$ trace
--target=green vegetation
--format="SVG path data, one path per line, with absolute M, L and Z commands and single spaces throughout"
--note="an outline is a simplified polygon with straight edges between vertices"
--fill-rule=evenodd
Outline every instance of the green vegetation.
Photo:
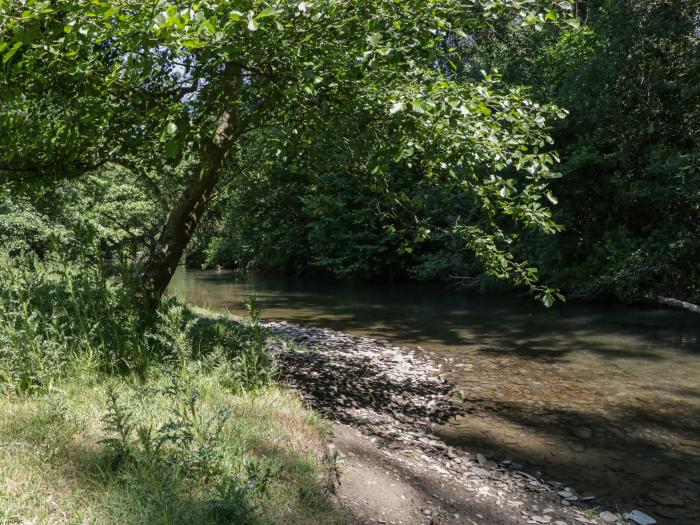
M 100 265 L 55 260 L 11 259 L 3 254 L 0 269 L 0 367 L 4 394 L 0 400 L 0 523 L 32 522 L 41 523 L 248 523 L 343 522 L 327 497 L 336 467 L 326 455 L 325 436 L 329 425 L 304 408 L 297 398 L 274 384 L 274 368 L 264 345 L 265 336 L 254 301 L 249 303 L 250 319 L 244 323 L 189 308 L 171 299 L 163 302 L 154 321 L 143 327 L 125 275 L 108 276 Z
M 276 371 L 253 300 L 245 324 L 192 309 L 164 296 L 172 275 L 185 255 L 191 264 L 222 265 L 244 271 L 325 274 L 338 278 L 448 280 L 485 286 L 498 280 L 523 288 L 549 306 L 564 295 L 635 300 L 665 296 L 696 302 L 700 293 L 700 148 L 700 2 L 696 0 L 469 0 L 368 2 L 337 0 L 144 1 L 0 0 L 0 474 L 0 517 L 5 521 L 132 523 L 278 523 L 342 521 L 324 497 L 334 467 L 323 458 L 325 424 L 275 384 Z
M 551 182 L 549 198 L 555 222 L 564 228 L 555 236 L 531 231 L 513 242 L 511 250 L 540 270 L 544 281 L 576 297 L 598 297 L 629 301 L 666 296 L 694 301 L 700 296 L 700 274 L 696 262 L 700 257 L 700 150 L 698 143 L 700 115 L 700 2 L 628 1 L 576 1 L 575 7 L 580 25 L 547 25 L 537 32 L 503 16 L 495 26 L 476 31 L 467 39 L 455 39 L 464 61 L 455 78 L 471 83 L 483 78 L 481 71 L 499 71 L 506 85 L 529 85 L 531 98 L 570 110 L 570 116 L 555 123 L 552 136 L 561 161 L 562 178 Z M 464 237 L 464 224 L 476 223 L 481 210 L 459 181 L 435 186 L 420 164 L 394 163 L 390 175 L 382 179 L 340 171 L 331 163 L 316 158 L 313 165 L 291 162 L 255 170 L 246 178 L 233 180 L 211 215 L 215 227 L 201 232 L 192 262 L 268 272 L 323 273 L 342 278 L 448 280 L 456 276 L 468 278 L 465 283 L 492 284 Z M 333 158 L 343 155 L 343 149 L 323 143 L 323 154 Z
M 564 177 L 551 186 L 559 201 L 554 217 L 565 228 L 560 235 L 533 239 L 525 244 L 523 256 L 529 256 L 548 277 L 548 281 L 585 297 L 601 296 L 629 300 L 665 295 L 693 301 L 700 298 L 700 234 L 700 144 L 700 4 L 697 0 L 675 1 L 647 0 L 590 0 L 576 3 L 582 29 L 548 27 L 534 36 L 511 26 L 495 33 L 483 33 L 473 46 L 474 61 L 484 69 L 499 68 L 507 81 L 532 85 L 535 99 L 556 103 L 570 111 L 570 117 L 558 123 L 552 135 L 562 160 L 560 169 Z
M 348 181 L 327 181 L 326 186 L 392 188 L 394 174 L 415 169 L 427 193 L 462 192 L 469 208 L 449 229 L 490 274 L 526 287 L 550 304 L 556 292 L 538 282 L 535 269 L 511 253 L 510 244 L 524 232 L 554 233 L 558 228 L 550 216 L 548 182 L 556 177 L 557 154 L 551 151 L 550 125 L 567 114 L 552 104 L 532 102 L 526 89 L 488 74 L 470 82 L 455 76 L 466 56 L 451 42 L 495 26 L 503 18 L 514 19 L 529 32 L 547 25 L 574 24 L 571 2 L 546 0 L 349 2 L 336 0 L 306 2 L 247 0 L 236 2 L 137 2 L 129 0 L 97 0 L 93 2 L 1 0 L 0 5 L 0 174 L 12 192 L 39 194 L 48 186 L 61 193 L 61 181 L 72 180 L 79 186 L 96 176 L 110 179 L 103 195 L 97 187 L 88 190 L 96 204 L 116 198 L 109 186 L 126 180 L 148 194 L 159 209 L 150 218 L 159 225 L 158 234 L 140 221 L 123 221 L 122 213 L 101 205 L 99 213 L 139 244 L 139 277 L 148 309 L 154 311 L 206 211 L 219 203 L 227 182 L 252 185 L 276 166 Z M 430 235 L 425 223 L 415 215 L 409 197 L 397 195 L 387 213 L 402 215 L 394 233 L 404 253 L 412 251 L 412 241 Z M 321 255 L 316 263 L 340 267 L 356 264 L 334 248 Z M 318 247 L 335 224 L 312 229 Z M 330 207 L 320 202 L 310 205 L 321 213 Z M 372 242 L 359 225 L 357 238 Z M 143 205 L 123 211 L 138 215 Z

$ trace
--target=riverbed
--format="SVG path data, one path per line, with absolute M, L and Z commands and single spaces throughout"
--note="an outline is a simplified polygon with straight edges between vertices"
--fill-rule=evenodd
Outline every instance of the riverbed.
M 640 508 L 656 516 L 660 523 L 700 523 L 700 320 L 697 315 L 680 311 L 591 304 L 560 304 L 550 310 L 527 298 L 474 296 L 437 284 L 394 284 L 372 285 L 301 279 L 240 278 L 226 271 L 178 271 L 169 291 L 201 306 L 241 313 L 243 298 L 256 294 L 264 317 L 386 339 L 413 350 L 418 349 L 442 364 L 443 372 L 463 393 L 465 414 L 435 430 L 445 441 L 493 456 L 497 460 L 509 459 L 551 479 L 571 484 L 581 492 L 599 497 L 602 504 L 618 503 L 621 511 Z

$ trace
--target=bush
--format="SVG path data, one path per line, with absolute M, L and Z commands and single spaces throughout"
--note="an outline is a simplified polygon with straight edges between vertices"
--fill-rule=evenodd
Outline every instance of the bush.
M 266 385 L 274 378 L 274 366 L 265 346 L 266 333 L 259 324 L 259 311 L 253 299 L 249 304 L 250 323 L 237 323 L 227 316 L 214 319 L 195 315 L 189 307 L 169 297 L 163 301 L 155 318 L 149 321 L 137 301 L 138 293 L 126 269 L 104 267 L 96 257 L 72 263 L 53 255 L 42 260 L 34 256 L 12 257 L 0 252 L 0 382 L 7 391 L 46 391 L 77 368 L 83 375 L 86 369 L 109 374 L 133 373 L 142 378 L 146 377 L 150 368 L 168 366 L 186 359 L 208 357 L 229 370 L 230 385 L 233 390 L 250 391 Z
M 108 409 L 103 419 L 107 436 L 100 441 L 106 448 L 106 461 L 123 482 L 141 487 L 142 506 L 150 509 L 153 520 L 164 524 L 179 523 L 250 523 L 256 513 L 255 499 L 266 491 L 272 470 L 269 466 L 261 467 L 254 459 L 235 465 L 228 464 L 222 432 L 232 410 L 227 406 L 221 406 L 212 413 L 200 408 L 200 394 L 187 375 L 170 375 L 165 387 L 150 388 L 143 392 L 149 396 L 163 396 L 167 401 L 167 415 L 159 421 L 155 415 L 146 420 L 138 420 L 138 412 L 122 402 L 113 388 L 108 389 Z M 198 492 L 197 505 L 182 495 L 188 493 Z
M 88 362 L 96 368 L 111 370 L 142 370 L 148 355 L 148 349 L 142 337 L 142 318 L 126 273 L 114 278 L 108 277 L 105 268 L 96 262 L 71 262 L 51 254 L 41 261 L 35 256 L 12 256 L 0 252 L 0 379 L 6 388 L 21 391 L 49 388 L 62 377 L 78 362 Z

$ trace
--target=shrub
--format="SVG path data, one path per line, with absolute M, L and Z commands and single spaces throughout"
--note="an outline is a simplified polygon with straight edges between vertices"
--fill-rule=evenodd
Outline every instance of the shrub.
M 0 252 L 0 379 L 6 388 L 19 391 L 48 389 L 77 363 L 86 361 L 96 367 L 112 370 L 142 370 L 148 352 L 142 337 L 142 317 L 134 299 L 135 294 L 127 273 L 111 278 L 101 264 L 87 260 L 72 263 L 53 254 L 40 261 L 36 256 L 11 256 Z

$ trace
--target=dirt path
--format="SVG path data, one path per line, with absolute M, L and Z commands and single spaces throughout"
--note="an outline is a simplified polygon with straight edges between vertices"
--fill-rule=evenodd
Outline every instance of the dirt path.
M 416 457 L 415 453 L 392 453 L 380 448 L 360 432 L 346 425 L 338 425 L 335 432 L 334 443 L 345 458 L 343 462 L 343 473 L 338 492 L 338 497 L 344 509 L 361 524 L 371 523 L 408 524 L 505 524 L 521 522 L 517 504 L 505 509 L 491 504 L 482 492 L 482 498 L 471 498 L 477 493 L 466 494 Z

